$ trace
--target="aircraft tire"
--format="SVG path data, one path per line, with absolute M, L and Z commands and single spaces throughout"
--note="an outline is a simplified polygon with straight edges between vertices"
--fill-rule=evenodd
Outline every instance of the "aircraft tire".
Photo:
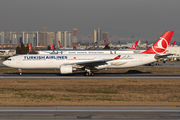
M 89 76 L 89 73 L 87 72 L 85 72 L 85 76 Z
M 94 72 L 91 72 L 91 76 L 94 76 Z

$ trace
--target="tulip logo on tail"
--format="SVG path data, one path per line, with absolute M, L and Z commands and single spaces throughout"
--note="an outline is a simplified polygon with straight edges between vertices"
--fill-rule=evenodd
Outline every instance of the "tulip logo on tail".
M 130 49 L 135 50 L 138 43 L 138 41 L 136 41 L 132 46 Z
M 140 54 L 165 54 L 166 52 L 166 50 L 170 42 L 173 35 L 174 31 L 167 31 L 153 44 L 154 45 L 145 51 Z
M 165 53 L 168 46 L 168 44 L 167 40 L 161 37 L 160 37 L 159 41 L 152 46 L 152 50 L 156 53 L 158 54 L 159 53 L 163 53 L 164 54 Z

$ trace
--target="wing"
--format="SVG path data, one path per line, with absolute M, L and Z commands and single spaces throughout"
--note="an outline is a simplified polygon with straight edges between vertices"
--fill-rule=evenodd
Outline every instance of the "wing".
M 93 61 L 81 62 L 75 63 L 75 65 L 79 65 L 84 66 L 92 67 L 100 65 L 104 65 L 108 63 L 105 62 L 110 61 L 114 59 L 106 59 L 104 60 L 97 60 Z
M 116 60 L 120 58 L 122 56 L 119 55 L 117 56 L 113 59 L 108 59 L 98 60 L 86 61 L 82 62 L 78 62 L 67 64 L 64 65 L 77 65 L 89 67 L 95 67 L 93 66 L 103 65 L 107 64 L 108 61 Z

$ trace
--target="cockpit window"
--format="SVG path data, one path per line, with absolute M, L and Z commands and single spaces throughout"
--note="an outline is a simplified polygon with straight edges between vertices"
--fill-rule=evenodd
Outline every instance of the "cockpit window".
M 11 61 L 11 59 L 6 59 L 9 61 Z

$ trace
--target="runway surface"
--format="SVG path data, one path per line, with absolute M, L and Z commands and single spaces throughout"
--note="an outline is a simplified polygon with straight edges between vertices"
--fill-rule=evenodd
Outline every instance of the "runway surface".
M 116 73 L 95 73 L 95 76 L 84 76 L 84 73 L 82 73 L 66 74 L 66 75 L 58 73 L 23 73 L 22 77 L 21 75 L 20 77 L 18 73 L 9 73 L 5 74 L 0 74 L 0 78 L 3 79 L 180 79 L 180 74 L 159 74 L 143 73 L 126 74 Z
M 120 79 L 118 78 L 125 79 L 160 79 L 180 79 L 180 74 L 158 74 L 146 73 L 142 73 L 139 71 L 134 71 L 131 73 L 122 73 L 95 73 L 95 76 L 84 76 L 84 73 L 78 73 L 68 74 L 64 75 L 59 73 L 23 73 L 22 77 L 21 75 L 20 77 L 19 74 L 15 73 L 10 73 L 0 74 L 0 78 L 3 79 L 42 79 L 40 78 L 47 79 Z M 162 63 L 160 63 L 160 66 L 154 66 L 154 68 L 180 68 L 180 62 L 168 62 L 164 64 Z M 152 68 L 152 66 L 138 66 L 138 68 Z M 5 67 L 2 63 L 2 61 L 0 61 L 0 67 Z M 134 72 L 136 73 L 133 73 Z
M 88 106 L 56 106 L 52 107 L 0 107 L 0 119 L 26 119 L 24 120 L 48 119 L 52 120 L 57 119 L 72 119 L 70 120 L 79 119 L 124 119 L 128 120 L 137 119 L 143 119 L 149 120 L 149 119 L 153 120 L 166 119 L 172 120 L 176 119 L 180 119 L 180 108 L 178 107 L 169 107 L 171 106 L 163 107 L 149 107 L 145 106 L 141 107 L 133 107 L 129 106 L 119 107 L 111 106 L 107 107 L 101 106 L 92 107 Z

